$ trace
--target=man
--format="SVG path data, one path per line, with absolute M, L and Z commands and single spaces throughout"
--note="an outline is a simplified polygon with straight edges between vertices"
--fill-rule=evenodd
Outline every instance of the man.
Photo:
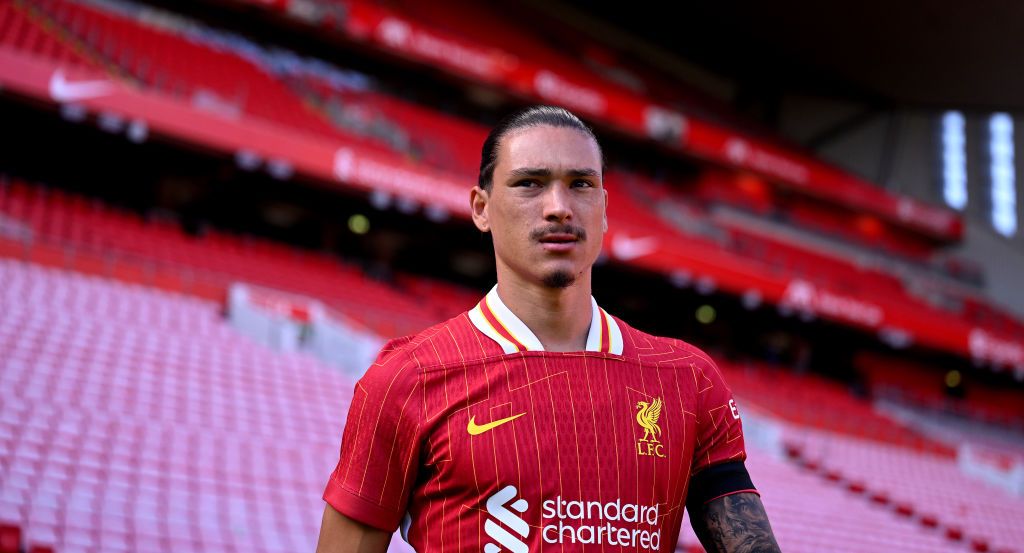
M 674 551 L 685 504 L 698 537 L 708 551 L 778 551 L 760 499 L 742 463 L 745 457 L 739 413 L 715 363 L 700 350 L 684 342 L 643 334 L 602 310 L 591 296 L 591 274 L 607 225 L 602 153 L 591 130 L 567 110 L 543 106 L 523 110 L 494 129 L 484 144 L 479 181 L 469 196 L 476 228 L 492 234 L 499 282 L 474 309 L 417 335 L 391 341 L 356 386 L 342 442 L 341 457 L 324 491 L 325 507 L 318 552 L 383 552 L 397 527 L 417 551 Z

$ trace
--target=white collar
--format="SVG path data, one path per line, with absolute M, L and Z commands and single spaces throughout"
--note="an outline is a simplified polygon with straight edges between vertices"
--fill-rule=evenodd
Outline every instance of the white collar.
M 543 345 L 535 335 L 501 300 L 495 285 L 491 290 L 469 313 L 469 317 L 476 328 L 501 346 L 506 354 L 522 351 L 544 351 Z M 586 351 L 621 354 L 623 347 L 622 335 L 617 323 L 608 313 L 599 307 L 591 296 L 592 318 L 586 345 Z

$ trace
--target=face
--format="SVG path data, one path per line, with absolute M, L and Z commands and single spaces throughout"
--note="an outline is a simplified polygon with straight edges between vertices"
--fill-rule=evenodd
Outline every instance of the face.
M 504 137 L 499 146 L 491 190 L 474 189 L 471 195 L 474 222 L 481 231 L 492 233 L 499 276 L 513 276 L 548 287 L 565 288 L 581 277 L 587 277 L 599 253 L 607 223 L 606 215 L 607 193 L 603 187 L 601 155 L 597 144 L 590 136 L 571 128 L 540 126 L 515 131 Z

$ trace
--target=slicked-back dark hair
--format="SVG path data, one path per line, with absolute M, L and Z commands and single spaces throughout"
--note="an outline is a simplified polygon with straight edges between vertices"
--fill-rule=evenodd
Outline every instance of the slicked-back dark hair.
M 550 126 L 576 129 L 593 139 L 603 160 L 600 145 L 592 129 L 571 112 L 561 107 L 539 105 L 523 109 L 510 115 L 492 129 L 485 141 L 482 150 L 478 184 L 479 188 L 488 189 L 492 185 L 494 170 L 497 164 L 498 152 L 501 141 L 509 134 L 518 130 L 540 126 Z

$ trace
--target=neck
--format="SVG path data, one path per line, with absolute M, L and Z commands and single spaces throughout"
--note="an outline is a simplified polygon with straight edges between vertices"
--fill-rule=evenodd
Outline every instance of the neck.
M 552 288 L 536 283 L 528 282 L 513 276 L 506 278 L 499 271 L 498 286 L 498 293 L 503 303 L 521 320 L 525 323 L 541 342 L 546 351 L 580 351 L 585 349 L 592 316 L 590 270 L 578 277 L 574 284 L 566 288 Z

